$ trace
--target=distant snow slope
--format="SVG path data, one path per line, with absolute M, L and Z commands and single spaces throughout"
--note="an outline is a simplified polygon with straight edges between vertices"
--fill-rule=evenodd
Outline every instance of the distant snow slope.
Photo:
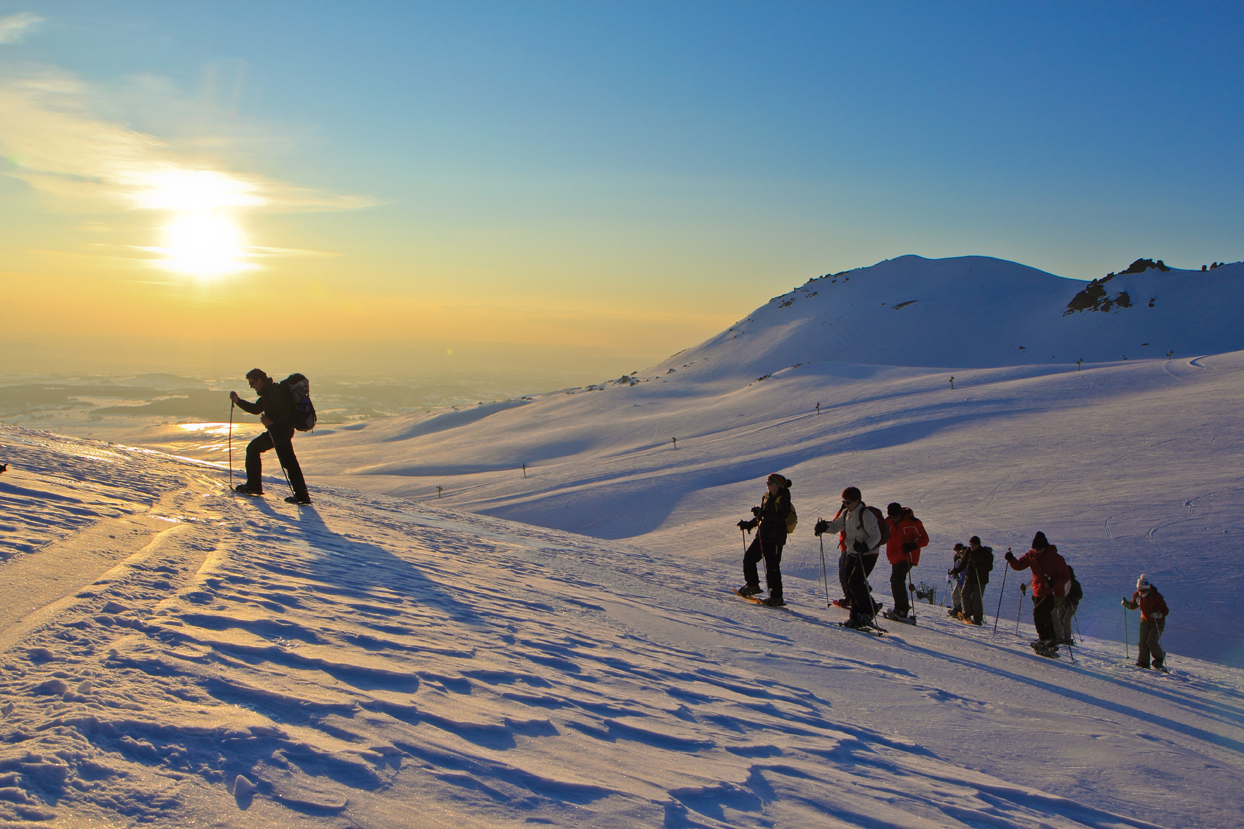
M 1119 644 L 1089 639 L 1071 660 L 1045 661 L 1027 648 L 1028 624 L 1016 635 L 1008 603 L 997 633 L 949 621 L 939 607 L 920 606 L 920 623 L 878 639 L 838 628 L 814 581 L 790 579 L 790 611 L 755 607 L 727 592 L 735 574 L 711 562 L 414 503 L 317 487 L 315 506 L 300 509 L 279 501 L 282 483 L 270 475 L 266 500 L 229 495 L 226 471 L 167 456 L 0 426 L 2 521 L 19 525 L 22 548 L 0 563 L 0 822 L 54 826 L 385 827 L 403 826 L 728 827 L 1221 827 L 1239 825 L 1244 808 L 1244 672 L 1173 656 L 1174 675 L 1162 676 L 1128 667 Z
M 934 541 L 915 579 L 941 585 L 953 543 L 977 533 L 999 550 L 1024 551 L 1036 530 L 1045 531 L 1077 570 L 1087 595 L 1081 622 L 1096 635 L 1124 639 L 1120 600 L 1143 571 L 1156 580 L 1176 608 L 1168 638 L 1173 649 L 1244 665 L 1244 622 L 1235 610 L 1244 587 L 1244 488 L 1239 479 L 1244 432 L 1244 326 L 1238 325 L 1244 264 L 1203 272 L 1149 270 L 1104 281 L 1094 310 L 1068 311 L 1068 304 L 1092 287 L 1011 263 L 979 257 L 932 261 L 905 256 L 868 269 L 822 278 L 770 302 L 731 330 L 634 377 L 524 400 L 380 421 L 335 432 L 329 428 L 296 444 L 311 480 L 413 498 L 553 528 L 635 543 L 717 563 L 735 581 L 742 543 L 735 524 L 763 494 L 762 478 L 775 469 L 795 480 L 794 501 L 802 519 L 783 556 L 786 571 L 819 577 L 820 552 L 810 532 L 816 514 L 832 515 L 843 487 L 858 484 L 871 504 L 901 501 L 925 520 Z M 1019 601 L 1017 577 L 1010 577 L 1008 604 Z M 986 600 L 997 602 L 998 580 Z

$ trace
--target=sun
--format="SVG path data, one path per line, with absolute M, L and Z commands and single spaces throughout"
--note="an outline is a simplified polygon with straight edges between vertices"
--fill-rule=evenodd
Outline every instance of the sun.
M 159 262 L 160 266 L 177 273 L 203 278 L 214 278 L 253 269 L 258 266 L 246 261 L 247 253 L 245 239 L 236 221 L 229 214 L 219 211 L 195 211 L 178 214 L 164 229 L 164 246 L 157 250 L 166 257 Z

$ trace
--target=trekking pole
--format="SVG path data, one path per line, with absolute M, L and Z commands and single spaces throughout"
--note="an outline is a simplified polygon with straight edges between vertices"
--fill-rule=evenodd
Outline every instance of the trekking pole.
M 1004 595 L 1007 572 L 1011 569 L 1008 562 L 1006 567 L 1003 570 L 1003 580 L 999 596 L 998 605 L 995 615 L 995 624 L 993 629 L 993 633 L 996 634 L 998 622 L 1000 617 L 1000 611 L 1002 600 Z M 1010 548 L 1008 546 L 1008 552 L 1010 552 Z
M 1021 595 L 1017 609 L 1017 618 L 1015 634 L 1018 635 L 1023 600 L 1026 595 L 1027 589 L 1027 583 L 1021 583 L 1020 589 Z
M 916 619 L 915 604 L 915 586 L 910 577 L 910 572 L 909 570 L 908 584 L 910 613 L 913 621 Z
M 820 543 L 820 555 L 821 559 L 822 573 L 827 605 L 827 610 L 830 606 L 830 602 L 828 590 L 827 571 L 823 543 L 823 536 L 817 536 Z
M 229 482 L 229 488 L 232 493 L 233 488 L 233 482 L 232 453 L 231 449 L 232 441 L 232 434 L 233 416 L 235 405 L 231 399 L 231 405 L 229 422 L 228 441 Z
M 1130 662 L 1130 645 L 1128 631 L 1127 610 L 1125 606 L 1122 609 L 1124 620 L 1125 648 L 1125 660 Z

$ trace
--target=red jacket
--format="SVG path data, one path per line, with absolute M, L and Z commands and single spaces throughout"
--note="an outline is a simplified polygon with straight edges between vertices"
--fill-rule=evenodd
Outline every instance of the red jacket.
M 898 518 L 885 518 L 890 527 L 890 533 L 886 548 L 887 558 L 891 565 L 896 565 L 909 560 L 913 567 L 919 565 L 920 549 L 929 544 L 930 540 L 921 521 L 915 517 L 911 509 L 905 508 Z M 903 552 L 904 545 L 915 545 L 907 552 Z
M 1053 544 L 1041 550 L 1032 549 L 1020 557 L 1009 561 L 1013 570 L 1032 569 L 1032 594 L 1035 600 L 1049 596 L 1065 597 L 1070 575 L 1065 561 Z M 1046 575 L 1052 579 L 1052 585 L 1047 582 Z
M 1155 587 L 1151 587 L 1146 597 L 1136 590 L 1130 602 L 1124 602 L 1129 609 L 1140 608 L 1142 621 L 1151 622 L 1157 622 L 1165 619 L 1168 615 L 1169 611 L 1164 599 Z

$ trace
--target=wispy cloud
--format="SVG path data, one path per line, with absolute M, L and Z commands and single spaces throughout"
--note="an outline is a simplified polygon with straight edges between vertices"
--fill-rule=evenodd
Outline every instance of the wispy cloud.
M 98 207 L 101 200 L 122 207 L 177 211 L 217 209 L 243 209 L 282 212 L 321 210 L 352 210 L 373 206 L 379 202 L 369 197 L 325 192 L 230 169 L 181 153 L 156 136 L 133 129 L 98 112 L 99 94 L 74 76 L 56 69 L 48 69 L 36 74 L 0 79 L 0 151 L 9 163 L 5 174 L 21 179 L 33 187 L 68 200 Z
M 30 29 L 45 21 L 45 19 L 28 12 L 22 12 L 17 14 L 0 17 L 0 43 L 18 43 Z

